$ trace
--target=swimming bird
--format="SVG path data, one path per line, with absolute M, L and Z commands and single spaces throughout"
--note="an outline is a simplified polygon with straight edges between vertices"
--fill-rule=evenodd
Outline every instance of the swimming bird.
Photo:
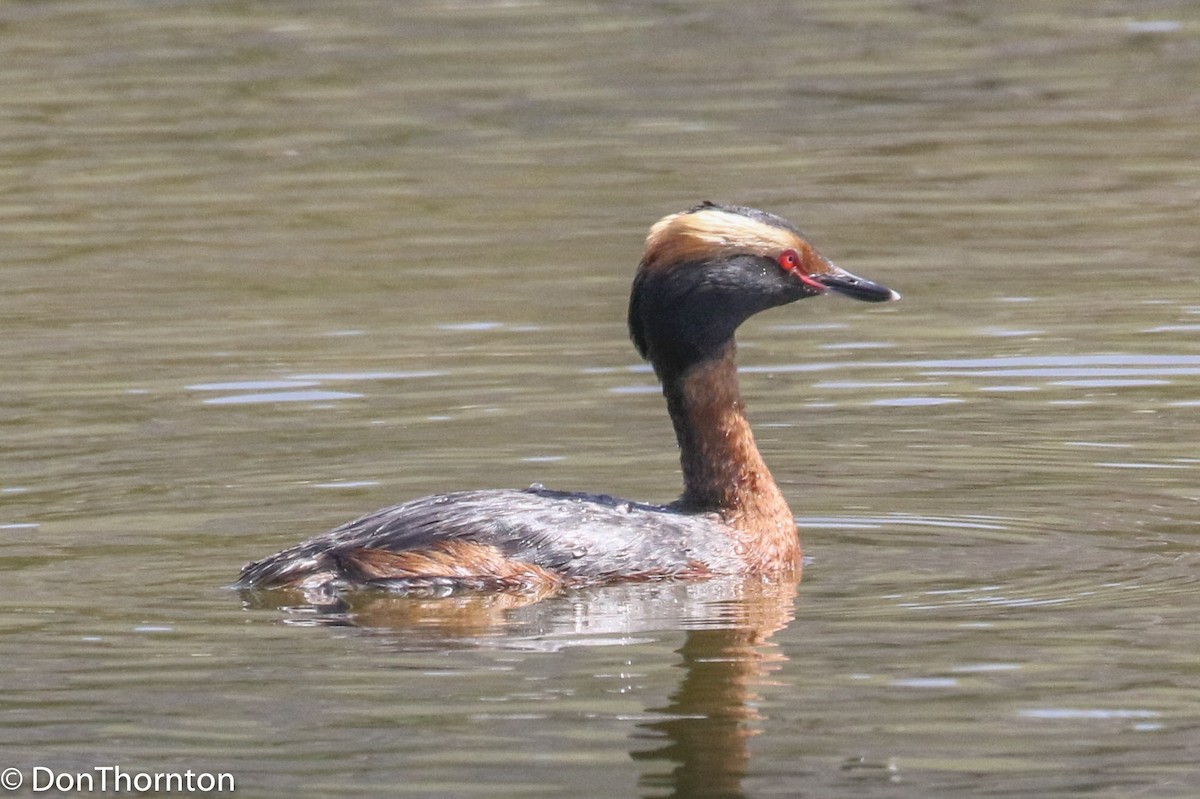
M 628 309 L 628 329 L 637 352 L 651 364 L 660 382 L 679 448 L 684 491 L 676 501 L 660 505 L 544 488 L 473 490 L 429 496 L 380 510 L 243 567 L 237 585 L 246 589 L 294 588 L 313 596 L 335 597 L 351 589 L 372 587 L 424 595 L 471 591 L 553 592 L 559 589 L 620 581 L 740 574 L 799 579 L 801 547 L 793 514 L 755 444 L 739 390 L 735 361 L 735 332 L 742 322 L 760 311 L 831 292 L 867 302 L 898 300 L 897 292 L 844 271 L 822 256 L 792 222 L 754 208 L 708 203 L 664 217 L 651 227 L 633 283 Z

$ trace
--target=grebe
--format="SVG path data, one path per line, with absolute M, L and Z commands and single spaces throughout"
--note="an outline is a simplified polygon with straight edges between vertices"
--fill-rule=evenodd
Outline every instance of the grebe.
M 684 488 L 681 497 L 669 505 L 642 504 L 599 495 L 553 491 L 537 485 L 523 490 L 477 490 L 430 496 L 378 511 L 244 567 L 237 585 L 243 588 L 295 588 L 311 595 L 334 597 L 349 588 L 372 587 L 425 595 L 467 590 L 547 592 L 561 588 L 636 579 L 682 578 L 721 574 L 799 576 L 801 550 L 794 517 L 755 445 L 737 383 L 734 334 L 738 325 L 757 312 L 830 291 L 872 303 L 899 299 L 897 292 L 845 272 L 820 255 L 795 226 L 778 216 L 751 208 L 708 203 L 665 217 L 651 227 L 632 288 L 628 311 L 629 333 L 639 354 L 651 363 L 662 387 L 679 446 Z

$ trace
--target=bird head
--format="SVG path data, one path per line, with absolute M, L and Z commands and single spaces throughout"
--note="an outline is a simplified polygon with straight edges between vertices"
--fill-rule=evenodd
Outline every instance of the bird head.
M 664 217 L 651 228 L 631 292 L 628 322 L 631 337 L 640 354 L 653 364 L 659 376 L 680 375 L 691 366 L 721 354 L 742 322 L 760 311 L 831 292 L 871 303 L 900 299 L 895 291 L 842 270 L 820 254 L 793 224 L 773 214 L 746 207 L 705 203 L 690 210 Z

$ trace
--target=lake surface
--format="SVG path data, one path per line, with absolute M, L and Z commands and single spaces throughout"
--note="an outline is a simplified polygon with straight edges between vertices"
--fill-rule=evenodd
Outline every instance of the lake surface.
M 9 3 L 1 8 L 0 329 L 3 333 L 0 482 L 0 767 L 17 768 L 30 796 L 37 766 L 66 777 L 111 766 L 135 773 L 230 773 L 245 796 L 1192 797 L 1200 794 L 1200 160 L 1200 9 L 1182 2 L 833 2 L 745 4 L 647 2 L 82 2 Z M 740 331 L 743 390 L 763 453 L 797 513 L 809 561 L 800 586 L 721 581 L 603 587 L 548 599 L 359 597 L 344 614 L 250 604 L 229 587 L 241 564 L 381 506 L 440 490 L 532 484 L 666 502 L 679 490 L 678 463 L 661 396 L 623 330 L 628 286 L 649 224 L 707 198 L 764 207 L 796 221 L 836 263 L 901 291 L 904 301 L 879 308 L 825 297 L 763 314 Z

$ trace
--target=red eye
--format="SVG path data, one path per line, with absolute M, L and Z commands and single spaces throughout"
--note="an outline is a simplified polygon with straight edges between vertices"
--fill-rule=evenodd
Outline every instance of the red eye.
M 778 264 L 785 272 L 797 279 L 815 293 L 824 293 L 827 287 L 810 275 L 803 265 L 799 254 L 794 250 L 786 250 L 778 256 Z

